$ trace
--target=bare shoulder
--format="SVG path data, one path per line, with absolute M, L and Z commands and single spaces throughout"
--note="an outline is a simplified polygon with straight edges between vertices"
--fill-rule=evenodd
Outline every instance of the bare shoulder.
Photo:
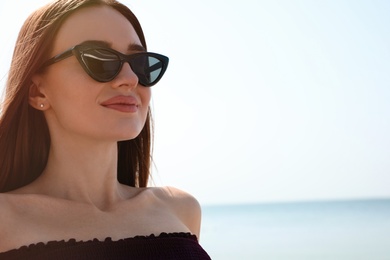
M 200 205 L 196 198 L 194 197 L 190 194 L 182 190 L 172 187 L 170 187 L 166 186 L 168 187 L 163 187 L 153 188 L 153 191 L 156 196 L 161 199 L 168 203 L 172 203 L 173 205 L 171 206 L 175 206 L 184 207 L 187 209 L 200 210 Z
M 0 252 L 5 251 L 5 249 L 9 249 L 9 245 L 12 240 L 14 235 L 17 231 L 18 227 L 17 222 L 17 208 L 15 204 L 15 199 L 12 195 L 0 193 L 0 233 L 2 237 L 0 241 Z
M 11 219 L 10 218 L 13 214 L 15 210 L 15 205 L 13 196 L 9 194 L 1 193 L 0 194 L 0 219 L 2 219 L 2 221 L 0 221 L 0 230 L 2 230 L 5 225 L 8 224 L 3 222 Z
M 190 194 L 186 192 L 176 188 L 172 187 L 161 187 L 157 188 L 152 188 L 154 195 L 158 198 L 190 229 L 192 233 L 196 234 L 199 238 L 201 216 L 201 208 L 199 203 L 197 199 Z

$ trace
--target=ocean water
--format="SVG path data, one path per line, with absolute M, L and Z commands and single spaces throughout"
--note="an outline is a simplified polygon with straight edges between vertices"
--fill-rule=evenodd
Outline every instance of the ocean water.
M 200 243 L 210 255 L 212 259 L 235 260 L 249 260 L 253 259 L 278 260 L 286 259 L 291 260 L 297 259 L 302 260 L 390 260 L 390 200 L 381 200 L 343 201 L 321 202 L 281 203 L 269 204 L 219 206 L 203 206 L 203 216 Z

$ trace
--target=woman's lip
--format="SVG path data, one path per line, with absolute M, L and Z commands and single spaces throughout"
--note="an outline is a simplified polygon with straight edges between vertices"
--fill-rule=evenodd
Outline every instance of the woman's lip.
M 123 112 L 135 112 L 138 110 L 138 106 L 139 106 L 136 98 L 132 96 L 116 96 L 114 97 L 109 99 L 101 103 L 101 105 L 107 108 L 108 108 Z
M 138 111 L 138 107 L 137 105 L 121 104 L 112 104 L 108 105 L 103 106 L 110 109 L 118 110 L 116 111 L 124 112 L 133 113 Z

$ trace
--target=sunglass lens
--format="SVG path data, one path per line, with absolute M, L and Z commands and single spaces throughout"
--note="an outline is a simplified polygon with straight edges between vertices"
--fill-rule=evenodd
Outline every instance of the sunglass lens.
M 119 58 L 116 54 L 104 49 L 91 49 L 83 52 L 82 57 L 84 63 L 86 67 L 89 71 L 89 73 L 94 79 L 102 82 L 106 82 L 112 80 L 117 74 L 120 70 L 121 62 Z
M 131 61 L 131 65 L 133 70 L 137 75 L 141 84 L 145 86 L 151 86 L 155 84 L 160 77 L 161 74 L 163 69 L 163 62 L 159 59 L 150 55 L 146 53 L 145 54 L 137 57 L 133 60 Z

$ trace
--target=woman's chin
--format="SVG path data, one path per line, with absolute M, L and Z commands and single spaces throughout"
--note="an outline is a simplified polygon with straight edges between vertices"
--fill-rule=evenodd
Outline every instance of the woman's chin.
M 140 133 L 135 133 L 133 134 L 127 134 L 122 136 L 117 139 L 117 141 L 126 141 L 135 139 L 139 134 Z

